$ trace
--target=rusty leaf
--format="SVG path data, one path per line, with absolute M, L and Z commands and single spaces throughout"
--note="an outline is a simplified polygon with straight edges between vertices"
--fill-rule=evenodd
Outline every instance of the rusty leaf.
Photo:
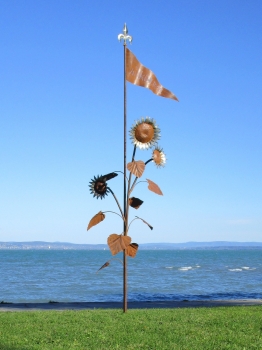
M 111 234 L 108 238 L 107 242 L 109 247 L 112 254 L 113 255 L 115 255 L 120 252 L 127 248 L 127 247 L 131 242 L 131 237 L 127 236 L 119 235 L 115 234 Z
M 139 246 L 138 245 L 137 243 L 131 243 L 126 249 L 126 254 L 131 257 L 133 257 L 131 258 L 135 257 Z
M 142 161 L 134 161 L 127 164 L 127 169 L 134 175 L 139 178 L 141 177 L 144 171 L 145 167 L 145 163 Z
M 102 269 L 110 265 L 109 261 L 108 261 L 100 267 L 97 271 L 96 273 Z
M 105 175 L 100 176 L 106 181 L 107 181 L 117 176 L 118 176 L 118 174 L 113 172 Z
M 87 231 L 92 227 L 96 225 L 105 219 L 105 214 L 104 216 L 103 212 L 100 211 L 100 212 L 95 215 L 90 221 L 87 228 Z
M 148 225 L 151 230 L 153 230 L 153 226 L 152 226 L 147 222 L 143 219 L 139 217 L 136 216 L 136 218 L 140 219 L 142 221 L 147 225 Z
M 137 209 L 143 204 L 143 201 L 138 198 L 134 197 L 130 198 L 129 199 L 129 205 L 134 208 Z
M 162 191 L 161 190 L 157 184 L 152 181 L 148 179 L 146 179 L 149 185 L 148 184 L 148 189 L 155 193 L 159 195 L 163 195 Z

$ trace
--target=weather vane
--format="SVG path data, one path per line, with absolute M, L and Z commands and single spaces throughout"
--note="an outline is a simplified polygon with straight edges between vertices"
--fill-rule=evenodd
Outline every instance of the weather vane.
M 166 162 L 166 156 L 163 150 L 158 144 L 160 137 L 160 130 L 155 120 L 149 117 L 142 118 L 134 123 L 129 132 L 130 139 L 134 146 L 131 161 L 126 165 L 126 80 L 133 84 L 148 88 L 154 93 L 160 96 L 173 99 L 178 101 L 175 95 L 160 84 L 152 71 L 142 65 L 130 50 L 126 46 L 127 41 L 132 42 L 132 36 L 128 35 L 128 30 L 125 23 L 123 33 L 118 35 L 118 41 L 123 40 L 124 50 L 124 167 L 123 171 L 116 171 L 103 175 L 94 176 L 89 185 L 91 194 L 98 199 L 104 199 L 109 193 L 113 196 L 119 209 L 119 213 L 112 211 L 101 211 L 92 217 L 88 225 L 87 230 L 103 221 L 107 212 L 113 213 L 121 217 L 123 222 L 123 231 L 119 233 L 113 233 L 108 236 L 107 243 L 113 256 L 123 251 L 123 268 L 123 311 L 127 312 L 127 257 L 135 257 L 139 247 L 137 243 L 132 242 L 132 238 L 129 236 L 130 226 L 134 220 L 140 220 L 152 230 L 153 228 L 147 221 L 140 217 L 136 216 L 129 222 L 129 211 L 130 207 L 137 210 L 143 204 L 142 200 L 131 195 L 135 189 L 137 184 L 141 182 L 147 183 L 149 190 L 159 195 L 163 195 L 162 191 L 156 183 L 151 180 L 142 181 L 140 180 L 145 171 L 147 164 L 152 162 L 159 168 L 163 167 Z M 121 206 L 113 190 L 108 186 L 108 182 L 118 176 L 118 172 L 123 174 L 123 206 Z M 144 150 L 153 149 L 148 161 L 136 160 L 136 149 Z M 102 269 L 109 266 L 111 260 L 116 258 L 111 258 L 99 268 L 97 272 Z M 127 170 L 129 171 L 129 176 L 125 175 Z

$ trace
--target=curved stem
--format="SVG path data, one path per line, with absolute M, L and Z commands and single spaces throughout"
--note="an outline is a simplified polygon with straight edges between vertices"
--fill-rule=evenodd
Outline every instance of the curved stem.
M 113 171 L 117 173 L 118 172 L 123 174 L 124 175 L 125 175 L 124 172 L 120 171 Z M 126 180 L 128 180 L 128 179 L 126 175 Z
M 128 231 L 129 229 L 129 228 L 132 222 L 136 220 L 138 220 L 138 218 L 134 218 L 130 223 L 128 227 Z
M 110 263 L 108 263 L 112 260 L 119 260 L 122 264 L 123 265 L 124 265 L 123 261 L 121 259 L 117 258 L 112 258 L 108 260 L 101 268 L 97 270 L 96 274 L 102 269 L 108 267 Z
M 129 200 L 130 190 L 132 175 L 131 171 L 129 174 L 128 185 L 127 195 L 126 202 L 126 218 L 125 216 L 126 221 L 126 225 L 128 225 L 129 206 Z M 134 145 L 134 148 L 132 157 L 132 161 L 133 163 L 134 159 L 136 151 L 136 145 Z M 126 227 L 126 231 L 125 235 L 127 235 L 129 226 Z
M 153 230 L 153 226 L 152 226 L 147 222 L 143 219 L 137 216 L 130 222 L 128 229 L 129 228 L 132 222 L 139 219 L 140 220 L 144 223 L 152 230 Z
M 147 183 L 147 181 L 138 181 L 137 184 L 140 183 L 144 182 Z
M 134 145 L 134 148 L 132 157 L 132 161 L 133 163 L 134 159 L 136 151 L 136 145 Z
M 113 213 L 117 215 L 121 218 L 123 219 L 123 217 L 119 214 L 113 211 L 103 211 L 103 213 L 105 213 L 109 212 Z
M 112 258 L 108 261 L 115 260 L 119 260 L 122 264 L 123 266 L 123 261 L 119 258 Z
M 137 185 L 139 183 L 144 182 L 148 182 L 146 181 L 141 181 L 137 182 L 137 178 L 138 179 L 137 177 L 134 181 L 130 190 L 130 193 L 129 194 L 132 192 L 136 184 Z
M 138 178 L 139 177 L 136 177 L 133 183 L 129 192 L 129 194 L 132 192 Z
M 145 162 L 145 166 L 146 165 L 150 162 L 153 161 L 153 158 L 149 159 L 149 160 Z
M 123 219 L 125 222 L 125 218 L 123 212 L 119 203 L 114 193 L 111 189 L 111 188 L 108 187 L 109 190 L 113 196 L 117 204 Z
M 130 194 L 133 190 L 135 185 L 138 178 L 139 177 L 136 177 L 132 185 L 130 190 L 128 191 L 128 195 L 130 195 Z M 153 161 L 153 158 L 150 159 L 145 162 L 145 166 L 146 165 L 150 162 Z

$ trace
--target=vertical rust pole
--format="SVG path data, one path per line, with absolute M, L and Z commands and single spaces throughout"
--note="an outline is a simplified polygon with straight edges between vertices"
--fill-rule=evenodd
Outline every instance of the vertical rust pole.
M 127 219 L 126 212 L 126 43 L 124 40 L 124 94 L 124 207 L 123 205 L 125 219 Z M 123 313 L 127 312 L 127 259 L 126 250 L 124 250 L 123 253 Z M 124 221 L 124 235 L 126 235 L 127 227 L 128 222 Z
M 119 34 L 118 37 L 119 41 L 123 40 L 124 44 L 124 100 L 124 173 L 124 195 L 123 193 L 124 200 L 123 211 L 125 220 L 123 226 L 123 233 L 126 237 L 127 233 L 128 224 L 127 211 L 127 200 L 126 185 L 127 187 L 126 180 L 126 41 L 132 42 L 132 37 L 128 35 L 128 30 L 126 25 L 125 23 L 123 30 L 123 34 Z M 125 249 L 123 252 L 123 312 L 127 312 L 127 257 Z

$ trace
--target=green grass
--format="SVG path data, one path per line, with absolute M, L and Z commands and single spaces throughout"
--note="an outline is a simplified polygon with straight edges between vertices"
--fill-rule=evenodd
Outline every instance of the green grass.
M 208 349 L 212 350 L 227 349 L 262 349 L 262 306 L 243 306 L 239 307 L 192 308 L 182 309 L 150 309 L 130 310 L 124 315 L 121 310 L 67 311 L 0 312 L 0 350 L 55 349 L 95 350 L 124 349 L 162 350 L 181 349 L 196 350 Z

